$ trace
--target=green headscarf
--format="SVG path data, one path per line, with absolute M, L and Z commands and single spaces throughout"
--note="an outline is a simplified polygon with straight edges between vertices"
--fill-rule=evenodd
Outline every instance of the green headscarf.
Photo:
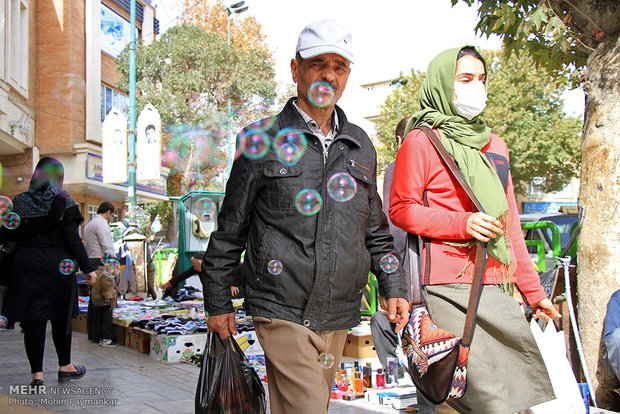
M 419 99 L 421 110 L 412 116 L 405 129 L 406 133 L 420 125 L 436 128 L 441 132 L 441 139 L 448 152 L 453 156 L 459 168 L 487 213 L 501 221 L 504 228 L 504 233 L 508 235 L 507 217 L 508 205 L 503 187 L 494 168 L 481 150 L 490 141 L 490 131 L 479 115 L 470 121 L 458 114 L 453 103 L 457 56 L 462 47 L 443 51 L 431 61 L 420 91 Z M 506 237 L 498 236 L 488 242 L 488 253 L 505 265 L 510 265 L 511 257 Z

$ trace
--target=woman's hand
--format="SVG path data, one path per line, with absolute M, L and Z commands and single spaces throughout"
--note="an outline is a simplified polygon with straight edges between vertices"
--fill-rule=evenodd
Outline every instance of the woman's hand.
M 86 285 L 93 285 L 95 282 L 97 278 L 97 276 L 95 272 L 94 271 L 87 274 L 87 276 L 88 278 L 86 283 L 88 284 Z
M 560 314 L 555 308 L 551 301 L 547 297 L 539 302 L 532 304 L 532 309 L 533 313 L 532 317 L 535 319 L 542 317 L 545 321 L 549 322 L 553 317 L 553 319 L 557 318 L 561 318 Z
M 231 286 L 231 294 L 232 296 L 236 296 L 239 292 L 239 288 L 236 286 Z
M 494 238 L 498 235 L 503 235 L 503 231 L 501 227 L 501 223 L 493 217 L 487 214 L 479 212 L 476 212 L 469 217 L 467 221 L 467 233 L 472 237 L 482 242 L 487 242 L 492 238 Z
M 171 286 L 170 282 L 166 282 L 161 284 L 160 285 L 159 287 L 164 290 L 170 287 L 171 287 Z

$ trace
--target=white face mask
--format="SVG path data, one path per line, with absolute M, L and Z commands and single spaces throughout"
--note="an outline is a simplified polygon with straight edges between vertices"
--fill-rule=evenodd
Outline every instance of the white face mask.
M 487 98 L 485 86 L 482 81 L 474 81 L 467 83 L 455 82 L 454 89 L 456 97 L 453 103 L 458 114 L 470 120 L 479 115 L 483 111 L 486 106 L 486 102 Z

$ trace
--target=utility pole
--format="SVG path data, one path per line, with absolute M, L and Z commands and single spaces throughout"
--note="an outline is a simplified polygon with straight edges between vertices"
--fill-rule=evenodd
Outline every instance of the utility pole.
M 131 39 L 129 53 L 129 94 L 130 98 L 129 113 L 129 143 L 128 178 L 128 192 L 130 207 L 130 211 L 136 204 L 136 136 L 135 132 L 136 126 L 136 0 L 131 0 L 130 5 L 130 23 Z

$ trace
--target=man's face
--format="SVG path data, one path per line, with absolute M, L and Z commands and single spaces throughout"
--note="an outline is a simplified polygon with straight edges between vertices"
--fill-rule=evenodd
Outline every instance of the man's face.
M 108 211 L 104 213 L 104 217 L 109 223 L 112 220 L 113 216 L 113 212 L 110 210 L 108 210 Z
M 293 80 L 297 85 L 298 98 L 308 107 L 315 107 L 308 97 L 308 92 L 311 86 L 316 82 L 322 81 L 328 83 L 333 89 L 335 99 L 326 107 L 332 110 L 344 91 L 348 78 L 350 72 L 349 61 L 340 55 L 331 53 L 316 56 L 311 58 L 298 60 L 294 58 L 291 62 L 291 69 Z

